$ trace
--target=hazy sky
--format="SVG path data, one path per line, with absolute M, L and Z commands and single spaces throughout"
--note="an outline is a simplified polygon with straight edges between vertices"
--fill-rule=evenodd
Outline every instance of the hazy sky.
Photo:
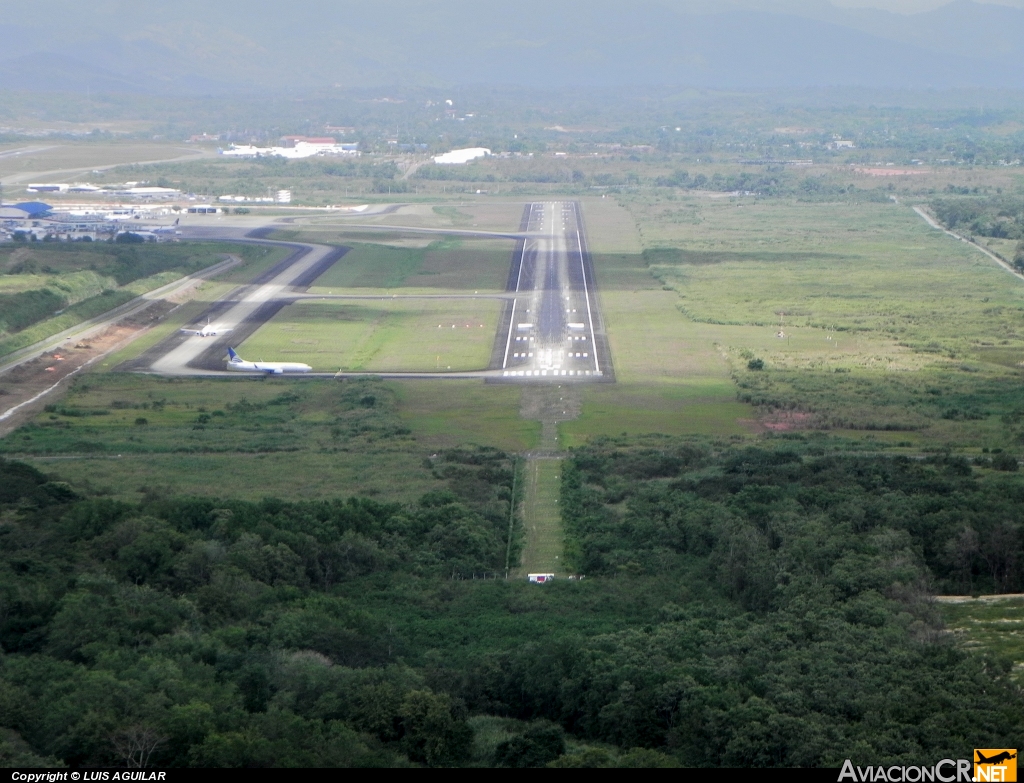
M 948 4 L 950 0 L 831 0 L 833 5 L 841 7 L 867 7 L 876 8 L 903 13 L 912 13 L 930 10 Z M 1024 0 L 974 0 L 978 2 L 1010 6 L 1018 8 L 1024 8 Z

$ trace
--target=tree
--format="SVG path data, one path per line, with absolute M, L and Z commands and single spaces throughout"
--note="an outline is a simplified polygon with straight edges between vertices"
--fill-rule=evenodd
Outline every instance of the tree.
M 429 690 L 418 690 L 409 692 L 402 706 L 404 736 L 401 744 L 411 760 L 427 764 L 432 767 L 457 767 L 470 756 L 473 739 L 473 730 L 447 694 L 436 694 Z
M 150 727 L 138 723 L 115 732 L 111 737 L 111 741 L 117 754 L 128 768 L 147 768 L 150 759 L 155 750 L 165 743 L 168 738 Z
M 494 763 L 496 767 L 517 768 L 536 768 L 545 766 L 565 753 L 566 748 L 563 729 L 559 726 L 545 721 L 538 721 L 532 725 L 521 735 L 512 738 L 499 744 L 495 751 Z

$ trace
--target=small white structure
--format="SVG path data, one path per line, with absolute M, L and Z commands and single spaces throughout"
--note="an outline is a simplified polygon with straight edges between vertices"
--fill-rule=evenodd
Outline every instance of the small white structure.
M 278 190 L 276 194 L 276 202 L 284 204 L 291 203 L 292 199 L 292 194 L 291 190 Z
M 462 165 L 478 158 L 490 156 L 492 150 L 485 148 L 481 148 L 477 147 L 454 150 L 444 154 L 433 157 L 433 163 L 441 165 Z
M 165 199 L 178 198 L 182 196 L 181 191 L 177 189 L 153 186 L 130 186 L 120 190 L 112 191 L 114 195 L 131 198 L 152 199 Z
M 303 140 L 295 141 L 293 146 L 258 147 L 251 145 L 233 145 L 227 150 L 222 149 L 218 151 L 223 156 L 244 158 L 265 157 L 281 157 L 291 159 L 300 159 L 318 156 L 338 155 L 345 156 L 359 156 L 358 143 L 347 143 L 339 144 L 330 139 L 318 139 L 310 141 Z
M 542 584 L 553 580 L 556 576 L 552 573 L 536 573 L 534 574 L 528 574 L 528 582 Z

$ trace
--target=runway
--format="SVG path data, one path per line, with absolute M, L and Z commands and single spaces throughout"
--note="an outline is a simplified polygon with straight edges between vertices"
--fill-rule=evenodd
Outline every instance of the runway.
M 508 380 L 614 380 L 609 353 L 597 302 L 593 271 L 580 208 L 578 202 L 541 202 L 526 205 L 522 222 L 527 236 L 517 247 L 518 258 L 513 259 L 508 288 L 516 294 L 502 319 L 493 362 L 500 378 Z

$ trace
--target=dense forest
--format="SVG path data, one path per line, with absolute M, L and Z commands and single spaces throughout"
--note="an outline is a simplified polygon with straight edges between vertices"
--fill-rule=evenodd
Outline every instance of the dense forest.
M 1021 697 L 1006 660 L 961 651 L 944 631 L 930 596 L 936 591 L 1020 590 L 1024 574 L 1020 530 L 1024 484 L 1017 472 L 973 468 L 961 459 L 823 455 L 801 440 L 748 448 L 652 437 L 601 441 L 572 452 L 561 473 L 567 554 L 585 578 L 539 586 L 493 578 L 505 562 L 515 463 L 494 450 L 459 449 L 430 457 L 429 468 L 449 487 L 408 506 L 366 499 L 290 503 L 151 497 L 136 506 L 91 496 L 19 462 L 0 461 L 0 754 L 6 764 L 268 766 L 719 766 L 837 766 L 848 756 L 865 763 L 930 763 L 978 747 L 1013 747 L 1024 725 Z

